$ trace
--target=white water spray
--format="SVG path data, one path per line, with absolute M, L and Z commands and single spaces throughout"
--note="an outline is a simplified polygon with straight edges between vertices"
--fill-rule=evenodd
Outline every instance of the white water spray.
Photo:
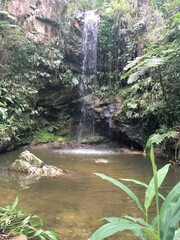
M 82 73 L 85 75 L 96 75 L 97 69 L 97 49 L 98 37 L 99 23 L 100 19 L 99 15 L 97 11 L 87 11 L 85 14 L 84 24 L 83 37 L 83 60 Z
M 97 84 L 96 80 L 97 66 L 97 54 L 98 34 L 100 18 L 99 15 L 97 11 L 88 11 L 86 12 L 85 13 L 84 23 L 83 36 L 83 41 L 82 45 L 83 51 L 82 77 L 81 83 L 80 85 L 80 89 L 82 96 L 83 96 L 87 95 L 89 90 L 92 91 L 95 87 Z M 90 135 L 94 135 L 94 118 L 91 113 L 85 100 L 84 100 L 82 104 L 81 111 L 81 116 L 78 129 L 78 140 L 81 141 L 83 136 Z

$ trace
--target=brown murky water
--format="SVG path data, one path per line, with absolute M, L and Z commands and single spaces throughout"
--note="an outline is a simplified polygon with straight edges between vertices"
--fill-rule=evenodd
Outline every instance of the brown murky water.
M 15 151 L 0 155 L 0 205 L 4 205 L 11 204 L 17 195 L 19 198 L 19 203 L 18 207 L 25 211 L 31 208 L 30 212 L 39 215 L 44 219 L 45 227 L 55 231 L 58 235 L 59 239 L 64 240 L 87 240 L 94 230 L 104 222 L 97 222 L 98 219 L 105 217 L 127 215 L 140 216 L 140 213 L 135 204 L 126 194 L 119 189 L 108 182 L 94 175 L 95 172 L 102 173 L 115 178 L 134 178 L 148 183 L 152 175 L 151 165 L 149 159 L 140 154 L 136 155 L 119 153 L 111 151 L 93 151 L 84 150 L 74 150 L 70 151 L 62 150 L 57 151 L 49 150 L 32 150 L 31 152 L 43 160 L 47 164 L 54 165 L 58 167 L 72 171 L 69 175 L 56 178 L 26 178 L 21 175 L 15 174 L 7 170 L 10 165 L 16 158 L 21 151 Z M 171 188 L 175 185 L 178 180 L 173 169 L 171 169 L 162 188 L 163 193 L 169 192 Z M 142 200 L 144 196 L 144 191 L 141 187 L 135 186 L 131 183 L 126 183 Z M 119 240 L 125 240 L 133 239 L 129 233 L 121 233 L 121 235 L 115 235 L 108 239 Z M 107 164 L 98 164 L 94 161 L 100 158 L 109 160 Z M 162 167 L 164 163 L 160 161 L 157 161 L 158 168 Z

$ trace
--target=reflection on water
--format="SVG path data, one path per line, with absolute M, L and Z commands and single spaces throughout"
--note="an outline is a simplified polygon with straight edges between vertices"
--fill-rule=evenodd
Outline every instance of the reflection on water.
M 58 233 L 59 239 L 64 240 L 87 240 L 92 233 L 103 222 L 97 222 L 97 220 L 103 217 L 114 216 L 119 216 L 127 214 L 135 216 L 140 216 L 135 204 L 126 194 L 108 182 L 97 177 L 93 173 L 97 172 L 102 173 L 115 178 L 134 178 L 148 183 L 152 175 L 150 161 L 142 155 L 128 155 L 110 151 L 105 152 L 93 150 L 84 152 L 84 149 L 80 149 L 69 152 L 69 150 L 48 151 L 42 150 L 32 150 L 33 153 L 47 164 L 70 170 L 71 174 L 66 176 L 62 176 L 54 178 L 35 178 L 31 179 L 26 176 L 13 173 L 8 171 L 8 166 L 19 156 L 19 151 L 16 151 L 0 155 L 0 205 L 11 204 L 16 196 L 19 196 L 19 207 L 25 211 L 29 208 L 33 207 L 32 213 L 37 214 L 43 217 L 46 226 Z M 172 168 L 162 189 L 164 193 L 169 191 L 175 184 L 178 180 L 175 177 Z M 142 188 L 131 183 L 125 183 L 143 200 L 144 194 Z M 128 232 L 109 238 L 113 240 L 137 239 L 131 237 Z M 108 164 L 98 164 L 94 162 L 99 158 L 108 159 Z M 164 163 L 158 160 L 158 168 L 162 167 Z

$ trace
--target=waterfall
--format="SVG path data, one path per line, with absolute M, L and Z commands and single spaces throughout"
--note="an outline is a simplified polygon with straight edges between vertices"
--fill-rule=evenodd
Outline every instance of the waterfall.
M 83 100 L 81 108 L 81 116 L 78 129 L 78 140 L 81 141 L 83 136 L 88 135 L 93 135 L 94 133 L 94 118 L 91 113 L 91 109 L 88 109 L 88 104 L 85 97 L 88 93 L 94 89 L 97 84 L 96 78 L 97 68 L 97 50 L 98 36 L 99 24 L 100 18 L 98 12 L 92 10 L 85 12 L 84 23 L 82 38 L 83 61 L 82 64 L 82 76 L 80 86 L 80 91 L 83 97 L 84 97 Z
M 98 38 L 99 20 L 100 20 L 99 15 L 97 12 L 98 11 L 87 11 L 85 15 L 84 23 L 83 38 L 83 62 L 82 71 L 84 75 L 96 75 L 97 67 L 97 46 Z

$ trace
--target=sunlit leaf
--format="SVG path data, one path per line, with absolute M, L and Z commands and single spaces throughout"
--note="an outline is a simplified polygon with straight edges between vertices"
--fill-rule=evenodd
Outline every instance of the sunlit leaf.
M 144 205 L 147 210 L 151 204 L 152 200 L 153 199 L 155 195 L 154 178 L 155 177 L 153 177 L 150 182 L 148 187 L 146 191 L 145 198 L 145 200 Z M 170 165 L 171 164 L 168 164 L 164 166 L 164 167 L 157 171 L 158 187 L 159 188 L 163 182 L 168 172 Z
M 180 201 L 180 182 L 178 183 L 177 183 L 175 187 L 170 191 L 162 205 L 160 212 L 160 216 L 163 216 L 166 211 L 177 202 Z
M 124 231 L 125 230 L 129 230 L 133 232 L 138 238 L 144 240 L 146 239 L 145 235 L 144 235 L 140 225 L 136 224 L 124 219 L 119 220 L 121 221 L 114 221 L 106 224 L 101 227 L 91 236 L 89 240 L 102 240 L 118 232 Z
M 161 240 L 168 240 L 173 239 L 175 232 L 177 224 L 180 220 L 180 201 L 179 201 L 175 204 L 166 212 L 161 221 L 160 230 L 160 234 Z
M 145 183 L 137 180 L 131 179 L 129 179 L 121 178 L 121 180 L 129 182 L 132 182 L 138 185 L 142 186 L 146 188 L 148 188 L 148 185 Z M 159 197 L 163 199 L 164 200 L 165 200 L 164 196 L 163 196 L 159 193 L 158 192 Z

